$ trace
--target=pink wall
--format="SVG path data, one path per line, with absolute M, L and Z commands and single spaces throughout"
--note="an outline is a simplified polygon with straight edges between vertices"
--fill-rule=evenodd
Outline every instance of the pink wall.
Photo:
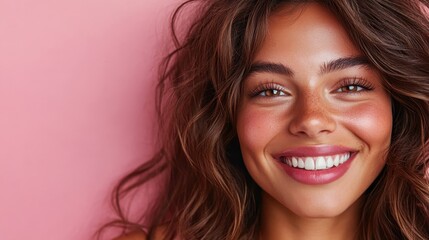
M 0 240 L 43 239 L 67 240 L 90 239 L 92 233 L 109 214 L 107 202 L 109 192 L 113 183 L 128 170 L 137 165 L 140 159 L 147 157 L 152 151 L 153 95 L 156 64 L 162 52 L 160 47 L 165 41 L 168 16 L 179 1 L 174 0 L 0 0 L 0 187 L 1 191 L 0 210 Z

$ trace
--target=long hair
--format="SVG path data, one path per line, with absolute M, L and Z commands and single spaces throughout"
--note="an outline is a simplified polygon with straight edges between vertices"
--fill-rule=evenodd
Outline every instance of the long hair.
M 161 65 L 157 94 L 157 103 L 161 149 L 149 160 L 121 180 L 113 192 L 113 203 L 118 215 L 118 220 L 111 223 L 129 231 L 138 227 L 146 229 L 149 239 L 153 239 L 155 228 L 164 225 L 166 239 L 172 239 L 176 236 L 186 239 L 256 239 L 259 223 L 261 191 L 248 174 L 242 160 L 235 129 L 237 109 L 241 93 L 241 84 L 249 70 L 253 58 L 265 38 L 270 14 L 285 4 L 296 4 L 307 1 L 255 0 L 188 0 L 177 8 L 172 16 L 171 25 L 173 40 L 175 47 Z M 405 0 L 326 0 L 317 2 L 329 9 L 338 18 L 354 43 L 382 75 L 384 86 L 391 96 L 393 113 L 393 127 L 386 165 L 376 180 L 365 193 L 358 239 L 429 239 L 429 182 L 426 173 L 429 166 L 429 21 L 421 9 L 429 6 L 429 1 Z M 153 205 L 152 211 L 146 213 L 145 221 L 131 223 L 124 212 L 121 201 L 127 194 L 161 174 L 165 176 L 165 185 Z M 177 37 L 176 26 L 182 12 L 188 5 L 200 9 L 183 37 Z

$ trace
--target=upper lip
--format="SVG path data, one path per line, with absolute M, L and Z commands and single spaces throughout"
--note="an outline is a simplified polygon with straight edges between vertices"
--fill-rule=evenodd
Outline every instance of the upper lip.
M 324 156 L 328 156 L 346 153 L 351 152 L 349 153 L 357 152 L 357 150 L 352 148 L 336 145 L 321 145 L 317 146 L 301 146 L 287 149 L 280 153 L 275 154 L 274 157 L 277 159 L 281 157 L 311 157 Z

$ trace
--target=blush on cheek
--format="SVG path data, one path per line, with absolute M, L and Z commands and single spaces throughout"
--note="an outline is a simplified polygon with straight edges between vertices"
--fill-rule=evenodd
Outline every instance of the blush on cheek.
M 248 149 L 257 149 L 261 145 L 263 141 L 258 145 L 258 139 L 261 139 L 261 131 L 264 132 L 264 119 L 265 118 L 254 112 L 245 111 L 240 113 L 237 123 L 237 130 L 239 139 L 242 146 Z
M 390 142 L 391 133 L 392 129 L 392 114 L 391 109 L 390 102 L 380 102 L 369 104 L 365 103 L 357 105 L 353 107 L 342 113 L 343 114 L 342 119 L 349 128 L 353 130 L 354 134 L 364 141 L 370 148 L 377 147 L 387 147 Z
M 279 130 L 277 126 L 279 121 L 278 116 L 275 111 L 270 111 L 250 106 L 246 106 L 248 107 L 244 109 L 239 113 L 237 121 L 237 131 L 241 146 L 252 151 L 259 151 L 263 149 L 266 144 L 270 141 L 274 135 L 278 134 Z

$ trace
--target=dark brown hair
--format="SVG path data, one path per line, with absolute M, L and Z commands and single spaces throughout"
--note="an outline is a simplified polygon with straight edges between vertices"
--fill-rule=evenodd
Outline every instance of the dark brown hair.
M 296 3 L 307 1 L 253 0 L 189 0 L 178 7 L 172 18 L 171 25 L 175 48 L 161 64 L 157 100 L 161 146 L 157 154 L 121 180 L 114 191 L 113 202 L 118 214 L 118 220 L 111 223 L 130 231 L 137 227 L 146 229 L 150 240 L 157 226 L 165 226 L 166 240 L 178 235 L 184 239 L 255 239 L 258 231 L 260 189 L 249 176 L 243 164 L 235 130 L 236 113 L 241 91 L 241 83 L 249 70 L 253 57 L 264 39 L 268 25 L 268 16 L 284 4 Z M 429 181 L 425 175 L 429 165 L 429 21 L 422 11 L 423 6 L 429 7 L 429 1 L 405 0 L 326 0 L 317 2 L 329 9 L 341 22 L 354 43 L 378 70 L 383 77 L 385 87 L 391 96 L 393 108 L 393 132 L 386 165 L 376 180 L 366 192 L 358 239 L 429 239 Z M 121 200 L 129 193 L 160 174 L 166 175 L 165 186 L 153 205 L 153 210 L 145 214 L 146 221 L 131 223 L 122 210 Z M 190 5 L 199 10 L 182 40 L 177 37 L 175 27 L 183 9 Z

